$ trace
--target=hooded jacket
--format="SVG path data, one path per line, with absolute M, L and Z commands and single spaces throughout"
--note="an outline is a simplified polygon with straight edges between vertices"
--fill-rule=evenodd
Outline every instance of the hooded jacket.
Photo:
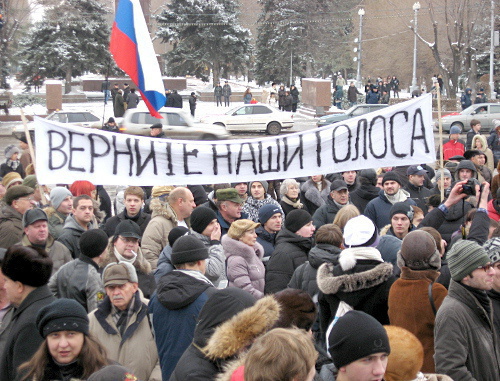
M 313 219 L 313 223 L 316 228 L 317 229 L 322 226 L 326 224 L 332 223 L 336 215 L 340 210 L 343 206 L 348 205 L 339 206 L 333 199 L 329 194 L 325 205 L 323 205 L 316 210 L 312 217 Z
M 230 287 L 238 287 L 250 293 L 257 299 L 263 298 L 264 294 L 265 270 L 262 260 L 264 250 L 262 246 L 257 242 L 252 246 L 225 235 L 221 241 L 226 258 L 226 265 L 227 277 Z
M 153 270 L 157 269 L 157 264 L 158 258 L 162 250 L 168 244 L 168 234 L 178 223 L 178 219 L 176 214 L 172 207 L 167 203 L 161 201 L 157 198 L 154 198 L 149 205 L 152 212 L 151 218 L 142 237 L 141 245 L 145 259 L 150 263 Z M 189 220 L 185 219 L 186 224 L 189 226 Z
M 151 316 L 162 374 L 162 380 L 168 380 L 178 361 L 192 341 L 198 316 L 201 309 L 207 300 L 216 290 L 207 278 L 195 270 L 174 270 L 161 278 L 158 284 L 157 292 L 152 297 L 149 304 L 149 312 Z
M 434 358 L 437 372 L 448 375 L 454 380 L 468 380 L 497 381 L 500 373 L 500 350 L 498 334 L 494 331 L 493 318 L 493 309 L 489 314 L 479 302 L 475 296 L 460 283 L 452 280 L 449 288 L 449 292 L 438 311 L 435 322 L 435 353 Z
M 56 273 L 62 265 L 71 261 L 72 260 L 71 255 L 69 251 L 62 243 L 55 241 L 53 237 L 49 234 L 45 245 L 45 249 L 47 253 L 52 260 L 53 264 L 52 274 Z M 32 244 L 26 235 L 24 235 L 21 241 L 16 244 L 26 246 L 31 246 Z
M 267 296 L 256 302 L 253 297 L 241 297 L 240 290 L 229 288 L 212 296 L 201 311 L 195 332 L 193 341 L 179 361 L 169 381 L 208 381 L 215 380 L 218 373 L 222 372 L 226 364 L 233 359 L 259 336 L 272 328 L 279 316 L 279 303 L 271 296 Z
M 318 268 L 317 278 L 318 286 L 321 292 L 319 296 L 320 310 L 320 324 L 323 335 L 336 313 L 340 301 L 344 301 L 354 309 L 362 311 L 372 316 L 384 325 L 389 324 L 388 309 L 388 297 L 390 288 L 395 280 L 393 273 L 393 264 L 382 262 L 380 254 L 377 249 L 369 247 L 358 247 L 343 250 L 339 258 L 339 263 L 336 267 L 330 263 L 325 263 Z M 379 257 L 381 259 L 361 259 L 361 258 Z
M 112 306 L 108 295 L 96 310 L 92 311 L 89 315 L 89 331 L 94 337 L 98 338 L 100 343 L 106 348 L 109 359 L 117 362 L 123 364 L 141 380 L 148 381 L 161 381 L 161 371 L 159 366 L 158 355 L 156 345 L 149 320 L 147 304 L 148 300 L 141 297 L 140 292 L 137 290 L 132 299 L 130 307 L 133 310 L 129 312 L 127 326 L 122 337 L 112 316 L 113 311 Z
M 46 213 L 48 218 L 49 230 L 49 234 L 56 240 L 58 239 L 64 227 L 65 221 L 68 216 L 64 214 L 59 212 L 50 206 L 44 209 Z
M 482 149 L 481 150 L 485 155 L 487 160 L 486 161 L 486 165 L 489 170 L 493 173 L 495 169 L 494 160 L 494 156 L 492 151 L 488 146 L 487 140 L 485 136 L 478 134 L 476 134 L 472 139 L 472 149 L 478 149 L 476 148 L 477 144 L 477 141 L 480 141 L 482 145 Z
M 69 215 L 65 221 L 64 227 L 57 241 L 61 243 L 68 248 L 71 254 L 72 258 L 79 258 L 81 253 L 79 241 L 81 236 L 86 230 L 78 223 L 73 215 Z M 92 228 L 91 227 L 91 223 L 88 223 L 88 229 Z
M 308 253 L 312 246 L 313 239 L 302 237 L 284 228 L 277 234 L 275 249 L 268 262 L 266 267 L 265 284 L 265 293 L 276 293 L 286 288 L 293 275 L 296 268 L 307 261 Z
M 341 252 L 340 248 L 330 244 L 324 243 L 317 243 L 309 252 L 308 257 L 308 261 L 301 265 L 295 270 L 291 279 L 288 285 L 289 288 L 300 289 L 307 292 L 312 298 L 319 293 L 316 277 L 318 268 L 324 263 L 331 263 L 334 265 L 338 265 L 338 258 Z
M 58 298 L 68 298 L 76 300 L 84 307 L 87 312 L 93 311 L 104 298 L 104 287 L 99 272 L 98 274 L 99 267 L 92 259 L 81 254 L 79 258 L 75 259 L 63 265 L 50 279 L 48 285 L 52 293 Z
M 310 179 L 301 185 L 301 191 L 300 198 L 304 205 L 306 209 L 312 216 L 318 208 L 326 203 L 328 197 L 330 192 L 330 187 L 331 183 L 325 179 L 326 184 L 324 188 L 320 191 L 316 187 L 313 181 Z
M 22 219 L 23 215 L 9 205 L 5 205 L 2 209 L 0 215 L 0 248 L 4 248 L 7 249 L 21 240 L 23 233 Z
M 390 224 L 390 210 L 393 205 L 387 198 L 383 189 L 380 190 L 377 198 L 375 198 L 368 203 L 363 213 L 366 217 L 370 218 L 379 230 L 388 224 Z M 402 189 L 399 190 L 404 193 L 407 198 L 403 203 L 410 205 L 416 205 L 416 203 L 410 198 L 410 194 L 406 191 Z
M 360 186 L 351 193 L 349 193 L 351 203 L 355 205 L 358 209 L 360 213 L 363 213 L 365 209 L 367 204 L 372 200 L 378 197 L 380 189 L 374 185 L 365 183 L 361 183 Z
M 265 205 L 270 204 L 277 206 L 280 210 L 284 217 L 284 214 L 279 203 L 275 200 L 268 194 L 266 192 L 264 200 L 255 200 L 252 196 L 248 196 L 248 197 L 243 207 L 242 212 L 247 214 L 247 219 L 251 220 L 255 222 L 259 222 L 259 218 L 258 214 L 261 207 Z

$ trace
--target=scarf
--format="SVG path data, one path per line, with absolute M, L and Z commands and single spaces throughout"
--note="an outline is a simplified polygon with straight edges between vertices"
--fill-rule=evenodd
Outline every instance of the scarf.
M 381 253 L 376 248 L 372 247 L 359 247 L 353 248 L 344 249 L 341 253 L 339 257 L 339 263 L 341 267 L 345 272 L 355 267 L 356 263 L 358 259 L 375 260 L 375 261 L 384 262 L 382 258 Z
M 18 160 L 14 160 L 8 159 L 6 162 L 7 166 L 8 166 L 14 170 L 15 172 L 20 164 L 20 161 Z
M 213 286 L 212 282 L 207 278 L 200 272 L 196 270 L 188 270 L 180 269 L 182 270 L 177 269 L 174 271 L 178 271 L 197 279 L 207 283 L 212 286 Z
M 384 192 L 384 194 L 390 203 L 394 205 L 394 204 L 398 202 L 402 202 L 406 201 L 408 197 L 403 190 L 400 189 L 398 192 L 393 195 L 388 195 L 388 194 Z
M 133 257 L 131 258 L 126 258 L 119 254 L 119 253 L 116 249 L 116 247 L 114 247 L 114 253 L 119 263 L 121 261 L 129 263 L 133 265 L 137 258 L 137 253 L 133 252 Z
M 286 204 L 291 206 L 296 209 L 301 209 L 303 208 L 303 204 L 301 203 L 299 198 L 296 199 L 296 201 L 294 201 L 288 197 L 289 196 L 284 195 L 281 200 L 282 201 Z

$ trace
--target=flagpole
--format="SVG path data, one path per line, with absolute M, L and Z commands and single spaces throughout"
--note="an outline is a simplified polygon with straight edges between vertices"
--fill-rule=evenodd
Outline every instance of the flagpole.
M 436 82 L 435 87 L 436 87 L 437 95 L 438 120 L 439 132 L 440 158 L 439 156 L 440 163 L 440 167 L 441 175 L 440 180 L 441 184 L 440 189 L 441 202 L 445 201 L 444 200 L 444 163 L 443 140 L 442 131 L 441 108 L 441 92 L 440 87 L 438 82 Z

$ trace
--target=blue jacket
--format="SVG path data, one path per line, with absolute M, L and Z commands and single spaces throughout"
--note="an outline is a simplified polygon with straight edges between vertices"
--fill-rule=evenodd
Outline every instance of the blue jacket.
M 472 105 L 472 101 L 471 97 L 472 89 L 468 88 L 467 87 L 465 91 L 462 95 L 461 98 L 461 102 L 462 110 L 463 110 Z
M 162 373 L 162 380 L 168 380 L 182 354 L 192 342 L 199 312 L 207 300 L 216 290 L 208 281 L 203 281 L 200 276 L 196 277 L 187 274 L 183 271 L 174 270 L 161 278 L 158 284 L 157 292 L 152 297 L 149 304 L 149 311 L 151 315 Z
M 267 261 L 273 252 L 275 248 L 275 241 L 277 233 L 270 233 L 261 226 L 256 229 L 255 231 L 257 235 L 257 242 L 261 244 L 264 249 L 264 253 L 263 262 L 267 262 Z
M 377 90 L 377 92 L 372 91 L 369 91 L 366 96 L 366 103 L 369 104 L 378 104 L 380 99 L 380 94 Z
M 381 190 L 378 197 L 370 201 L 367 205 L 363 214 L 372 220 L 379 230 L 390 223 L 390 210 L 393 204 L 389 201 L 385 195 L 384 190 Z M 416 205 L 415 201 L 408 197 L 404 203 L 411 205 Z

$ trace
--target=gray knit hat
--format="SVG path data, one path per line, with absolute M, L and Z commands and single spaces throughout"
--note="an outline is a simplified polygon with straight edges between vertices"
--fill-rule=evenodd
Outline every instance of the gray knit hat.
M 461 160 L 456 169 L 456 173 L 458 174 L 461 169 L 468 169 L 472 171 L 475 176 L 476 172 L 476 168 L 474 164 L 469 160 Z
M 416 230 L 407 234 L 403 240 L 401 249 L 397 254 L 397 261 L 398 267 L 402 268 L 404 266 L 416 271 L 432 269 L 433 270 L 439 270 L 441 267 L 441 261 L 440 254 L 437 249 L 435 240 L 428 232 L 421 230 Z
M 10 159 L 14 153 L 20 153 L 20 151 L 18 147 L 14 145 L 10 144 L 12 145 L 8 145 L 5 149 L 5 157 L 8 159 Z
M 257 182 L 261 183 L 261 184 L 265 190 L 265 193 L 269 192 L 268 191 L 269 186 L 267 181 L 263 180 L 256 180 L 248 183 L 248 189 L 250 189 L 252 184 L 255 182 Z
M 72 193 L 67 188 L 63 187 L 56 187 L 51 190 L 50 195 L 50 200 L 53 208 L 57 210 L 66 197 L 71 196 L 72 198 Z
M 444 174 L 444 178 L 452 178 L 451 173 L 447 168 L 442 169 L 444 170 L 438 169 L 435 171 L 436 175 L 435 174 L 436 181 L 439 181 L 441 177 L 441 173 L 443 172 Z
M 500 237 L 495 237 L 485 242 L 484 246 L 483 244 L 483 247 L 488 254 L 489 257 L 492 264 L 493 264 L 500 261 Z
M 452 279 L 458 282 L 478 268 L 485 265 L 490 262 L 490 258 L 484 248 L 474 241 L 462 240 L 454 244 L 447 255 L 448 263 Z

